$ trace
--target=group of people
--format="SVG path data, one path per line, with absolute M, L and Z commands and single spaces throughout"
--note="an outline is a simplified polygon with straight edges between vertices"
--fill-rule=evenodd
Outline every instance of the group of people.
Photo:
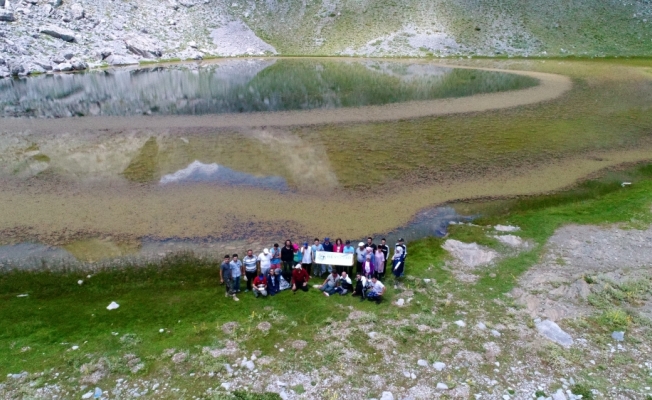
M 378 245 L 374 243 L 372 237 L 368 237 L 366 242 L 359 242 L 357 247 L 353 247 L 348 239 L 345 243 L 339 237 L 333 244 L 327 236 L 323 242 L 316 238 L 311 246 L 306 240 L 302 246 L 287 239 L 281 248 L 276 242 L 271 249 L 265 248 L 257 257 L 250 248 L 241 261 L 237 254 L 225 255 L 220 270 L 220 282 L 225 285 L 226 295 L 238 300 L 236 294 L 240 292 L 241 278 L 246 282 L 245 292 L 252 292 L 255 297 L 273 295 L 290 288 L 294 294 L 299 290 L 305 292 L 309 290 L 309 281 L 311 277 L 318 278 L 328 274 L 322 285 L 315 286 L 326 296 L 337 294 L 359 296 L 361 301 L 367 299 L 380 303 L 385 292 L 385 287 L 383 282 L 390 261 L 391 271 L 396 278 L 403 276 L 407 254 L 407 248 L 403 238 L 398 239 L 390 259 L 390 249 L 384 237 Z M 317 252 L 334 252 L 352 255 L 356 269 L 355 284 L 351 279 L 353 266 L 336 266 L 316 263 Z

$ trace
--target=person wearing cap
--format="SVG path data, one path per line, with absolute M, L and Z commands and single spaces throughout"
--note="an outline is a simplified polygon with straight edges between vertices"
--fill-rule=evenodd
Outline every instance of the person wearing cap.
M 241 277 L 244 273 L 244 269 L 242 263 L 238 258 L 238 254 L 233 254 L 230 263 L 233 282 L 233 291 L 236 293 L 240 292 L 240 281 Z
M 403 247 L 397 245 L 395 248 L 393 257 L 392 258 L 392 271 L 393 275 L 397 278 L 401 277 L 403 274 L 404 266 L 404 262 Z
M 330 242 L 330 238 L 326 236 L 322 245 L 323 249 L 323 251 L 329 252 L 333 252 L 334 248 L 333 243 Z M 332 265 L 328 265 L 322 264 L 322 275 L 327 272 L 330 274 L 332 270 Z
M 399 276 L 403 276 L 405 269 L 405 260 L 407 256 L 407 248 L 405 242 L 403 238 L 399 238 L 397 244 L 396 242 L 396 246 L 398 246 L 402 248 L 402 268 L 401 275 Z
M 310 278 L 309 274 L 298 264 L 292 271 L 292 277 L 290 282 L 293 293 L 296 294 L 297 290 L 301 290 L 305 292 L 309 290 L 308 282 Z
M 277 269 L 281 268 L 281 250 L 278 243 L 274 243 L 273 247 L 270 249 L 271 263 L 271 269 Z
M 364 242 L 358 242 L 358 247 L 355 251 L 357 263 L 357 271 L 355 271 L 359 274 L 364 274 L 363 268 L 363 264 L 366 258 L 366 251 L 365 249 L 366 247 Z
M 230 255 L 225 255 L 220 267 L 220 283 L 225 285 L 225 297 L 233 297 L 237 302 L 238 300 L 233 289 L 233 280 L 230 261 Z
M 253 281 L 256 277 L 258 272 L 258 260 L 257 256 L 253 255 L 253 250 L 249 249 L 246 256 L 242 260 L 244 267 L 245 271 L 246 283 L 246 288 L 245 292 L 251 291 L 253 287 Z
M 268 275 L 271 268 L 271 264 L 272 256 L 268 248 L 264 248 L 262 253 L 259 254 L 258 257 L 260 267 L 260 271 L 264 276 Z
M 333 294 L 338 286 L 340 279 L 339 275 L 338 275 L 336 270 L 333 270 L 328 276 L 322 285 L 319 289 L 323 292 L 323 294 L 327 297 Z
M 318 277 L 322 275 L 322 271 L 323 267 L 322 265 L 315 262 L 314 261 L 316 258 L 316 253 L 319 251 L 323 251 L 323 247 L 318 238 L 315 238 L 311 247 L 311 248 L 313 255 L 312 276 L 314 277 Z
M 309 273 L 313 263 L 313 254 L 311 246 L 310 248 L 308 241 L 304 242 L 302 247 L 300 250 L 302 256 L 301 263 L 303 269 L 308 273 Z
M 268 294 L 267 287 L 268 283 L 266 277 L 262 273 L 260 274 L 254 278 L 253 283 L 253 292 L 255 297 L 257 297 L 261 296 L 266 297 Z
M 374 276 L 371 280 L 371 286 L 367 293 L 367 298 L 371 301 L 375 301 L 378 305 L 382 301 L 382 297 L 384 294 L 386 289 L 383 283 Z

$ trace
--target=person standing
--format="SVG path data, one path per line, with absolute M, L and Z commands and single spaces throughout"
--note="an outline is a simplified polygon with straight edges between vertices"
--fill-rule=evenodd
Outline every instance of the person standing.
M 264 297 L 266 297 L 268 293 L 267 288 L 267 280 L 263 274 L 262 273 L 260 274 L 254 278 L 253 283 L 253 288 L 254 296 L 258 298 L 261 294 Z
M 374 254 L 374 258 L 375 276 L 382 280 L 384 277 L 385 269 L 385 265 L 386 259 L 384 254 L 380 246 L 379 245 Z
M 342 238 L 337 238 L 334 245 L 333 252 L 339 253 L 343 253 L 344 247 L 344 245 L 341 239 Z
M 233 289 L 235 293 L 240 292 L 240 281 L 241 277 L 244 272 L 243 266 L 241 262 L 238 258 L 238 254 L 233 254 L 232 259 L 230 263 L 233 280 Z
M 330 237 L 325 237 L 323 245 L 322 243 L 323 251 L 329 252 L 333 252 L 334 251 L 334 247 L 332 243 L 330 241 Z M 326 271 L 330 274 L 332 271 L 332 265 L 326 265 L 322 264 L 322 276 Z
M 367 247 L 371 247 L 375 253 L 376 248 L 377 250 L 377 245 L 373 243 L 373 239 L 372 237 L 368 237 L 367 239 L 367 243 L 366 245 Z
M 395 248 L 393 257 L 392 258 L 392 272 L 396 279 L 402 276 L 404 267 L 403 262 L 404 261 L 403 252 L 404 251 L 402 246 L 397 245 Z
M 285 244 L 281 251 L 281 258 L 283 265 L 283 273 L 287 273 L 291 272 L 294 264 L 293 262 L 294 254 L 293 246 L 291 240 L 285 240 Z
M 231 268 L 230 259 L 230 255 L 225 255 L 220 267 L 220 283 L 225 285 L 225 297 L 232 297 L 236 301 L 240 300 L 237 298 L 233 289 L 233 278 Z
M 301 250 L 298 244 L 296 243 L 294 244 L 293 245 L 293 251 L 294 249 L 293 256 L 293 266 L 296 266 L 301 264 L 302 259 L 302 255 Z
M 350 240 L 346 240 L 343 252 L 345 254 L 353 254 L 355 258 L 355 256 L 355 248 L 350 244 Z M 347 275 L 351 276 L 352 272 L 353 264 L 351 266 L 347 266 L 342 269 L 347 272 Z M 354 263 L 356 262 L 354 257 L 352 261 Z
M 253 249 L 248 249 L 246 255 L 242 260 L 244 267 L 245 271 L 246 283 L 246 288 L 245 292 L 248 292 L 252 290 L 253 281 L 257 275 L 258 259 L 257 257 L 253 255 Z
M 312 249 L 309 245 L 307 241 L 303 243 L 303 246 L 300 251 L 302 256 L 301 261 L 301 265 L 304 270 L 308 273 L 310 273 L 310 269 L 312 268 L 313 262 L 313 254 Z
M 366 253 L 363 268 L 363 274 L 368 280 L 375 275 L 375 264 L 374 266 L 375 259 L 372 247 L 366 247 L 365 250 Z
M 281 267 L 281 250 L 279 247 L 278 243 L 274 243 L 273 248 L 272 248 L 270 253 L 271 259 L 271 269 L 280 269 Z
M 265 248 L 262 253 L 260 253 L 258 257 L 260 265 L 260 271 L 264 276 L 268 275 L 271 268 L 272 255 L 270 253 L 269 249 Z
M 296 294 L 296 291 L 300 289 L 306 293 L 309 289 L 308 282 L 310 278 L 309 274 L 299 265 L 297 265 L 292 272 L 291 284 L 291 288 L 294 294 Z
M 407 255 L 407 248 L 405 242 L 403 238 L 399 238 L 397 243 L 396 246 L 400 246 L 402 249 L 402 268 L 401 275 L 399 276 L 403 276 L 405 271 L 405 262 Z
M 318 238 L 315 238 L 311 247 L 312 253 L 313 253 L 313 257 L 312 276 L 315 277 L 321 276 L 322 272 L 322 265 L 315 262 L 316 258 L 316 253 L 319 251 L 323 251 L 323 247 Z
M 364 264 L 366 256 L 365 243 L 363 242 L 359 242 L 358 247 L 355 251 L 357 264 L 357 274 L 361 274 L 364 275 L 363 266 L 363 262 Z
M 385 261 L 383 265 L 383 271 L 385 271 L 386 271 L 387 267 L 387 262 L 389 259 L 390 253 L 390 249 L 388 245 L 386 244 L 386 240 L 387 239 L 383 238 L 381 240 L 381 244 L 377 246 L 380 250 L 381 249 L 384 255 Z M 384 272 L 382 277 L 380 277 L 381 281 L 384 277 Z

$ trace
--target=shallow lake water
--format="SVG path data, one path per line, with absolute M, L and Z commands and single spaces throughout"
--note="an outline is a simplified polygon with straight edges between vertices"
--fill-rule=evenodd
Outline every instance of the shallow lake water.
M 357 241 L 369 235 L 403 235 L 410 239 L 440 233 L 447 221 L 463 218 L 450 209 L 436 206 L 454 200 L 521 195 L 559 190 L 607 167 L 652 159 L 652 61 L 484 60 L 446 60 L 256 59 L 165 66 L 0 81 L 0 172 L 0 261 L 4 266 L 28 259 L 30 265 L 43 265 L 42 260 L 62 260 L 58 264 L 158 258 L 175 251 L 194 251 L 206 257 L 281 242 L 288 236 L 298 240 L 327 236 Z

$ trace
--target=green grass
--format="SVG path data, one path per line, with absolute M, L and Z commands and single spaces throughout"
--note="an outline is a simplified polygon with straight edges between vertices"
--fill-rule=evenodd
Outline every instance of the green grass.
M 175 368 L 188 372 L 220 372 L 225 360 L 202 355 L 202 347 L 221 348 L 230 340 L 238 342 L 246 354 L 258 349 L 264 355 L 274 354 L 278 361 L 268 367 L 277 373 L 293 366 L 309 370 L 317 368 L 325 361 L 334 362 L 342 355 L 335 350 L 322 352 L 321 358 L 304 358 L 290 346 L 295 339 L 307 340 L 309 349 L 324 350 L 321 343 L 314 343 L 314 335 L 322 330 L 335 332 L 352 310 L 364 311 L 357 323 L 381 326 L 386 320 L 405 321 L 389 334 L 400 351 L 410 352 L 417 348 L 430 349 L 422 356 L 436 361 L 442 345 L 434 335 L 417 335 L 420 324 L 436 329 L 459 318 L 460 302 L 464 302 L 470 320 L 477 315 L 500 315 L 501 322 L 511 320 L 498 303 L 511 305 L 511 299 L 503 295 L 512 289 L 520 275 L 539 260 L 545 240 L 560 226 L 571 223 L 599 225 L 620 222 L 634 228 L 651 224 L 652 179 L 645 178 L 650 166 L 636 168 L 642 178 L 630 187 L 607 187 L 573 199 L 561 194 L 515 201 L 510 210 L 483 216 L 477 224 L 509 223 L 521 226 L 519 235 L 536 243 L 533 249 L 502 260 L 493 268 L 479 272 L 479 280 L 474 284 L 461 284 L 442 268 L 449 257 L 441 247 L 444 239 L 426 238 L 409 244 L 408 274 L 398 289 L 394 289 L 392 279 L 388 280 L 388 293 L 384 304 L 362 303 L 350 297 L 325 297 L 315 290 L 294 295 L 285 291 L 271 298 L 256 299 L 249 294 L 241 294 L 239 303 L 226 298 L 218 280 L 218 265 L 204 262 L 189 255 L 170 256 L 161 264 L 137 268 L 109 269 L 91 272 L 70 271 L 10 272 L 0 276 L 0 377 L 25 370 L 33 372 L 54 368 L 79 377 L 81 365 L 102 357 L 111 365 L 112 377 L 130 374 L 123 354 L 133 353 L 146 365 L 136 376 L 156 376 L 169 367 L 169 359 L 161 355 L 170 348 L 189 353 L 188 361 Z M 637 322 L 606 307 L 619 302 L 634 302 L 649 291 L 649 286 L 633 283 L 616 287 L 611 291 L 603 314 L 594 320 L 614 329 Z M 361 351 L 356 362 L 362 367 L 371 369 L 382 356 L 367 348 L 363 331 L 355 331 L 348 339 L 350 347 Z M 450 238 L 496 246 L 483 228 L 464 225 L 451 228 Z M 554 348 L 546 357 L 551 366 L 582 362 L 582 358 L 573 352 Z M 409 291 L 413 301 L 401 309 L 389 304 Z M 483 352 L 481 344 L 470 340 L 464 344 L 473 351 Z M 239 325 L 231 332 L 223 332 L 223 324 L 234 321 Z M 257 329 L 260 322 L 270 322 L 273 326 L 268 332 Z M 105 307 L 113 300 L 121 307 L 109 312 Z M 420 278 L 432 278 L 436 283 L 425 284 Z M 279 354 L 279 343 L 287 350 Z M 71 350 L 73 345 L 81 346 L 78 351 Z M 419 315 L 412 322 L 411 314 Z

